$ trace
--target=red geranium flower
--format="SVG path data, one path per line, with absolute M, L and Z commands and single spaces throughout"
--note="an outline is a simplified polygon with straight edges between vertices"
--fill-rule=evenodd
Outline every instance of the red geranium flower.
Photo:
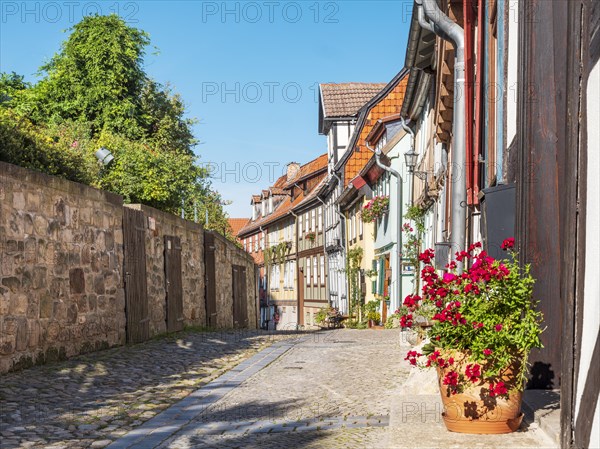
M 506 251 L 507 250 L 514 247 L 514 238 L 508 238 L 503 241 L 501 248 Z

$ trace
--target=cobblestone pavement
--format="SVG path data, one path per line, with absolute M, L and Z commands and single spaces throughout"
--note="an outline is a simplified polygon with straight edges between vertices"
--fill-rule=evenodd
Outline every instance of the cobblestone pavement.
M 338 330 L 313 334 L 293 343 L 281 342 L 246 361 L 238 367 L 110 446 L 110 449 L 158 447 L 165 448 L 278 448 L 286 447 L 349 448 L 382 447 L 389 423 L 390 403 L 389 392 L 400 386 L 408 373 L 408 369 L 399 356 L 400 333 L 394 330 L 381 331 Z
M 56 364 L 33 368 L 22 372 L 0 376 L 0 448 L 71 448 L 104 447 L 165 409 L 272 343 L 292 337 L 284 334 L 271 335 L 255 331 L 226 331 L 222 332 L 188 332 L 147 342 L 143 344 L 110 349 Z

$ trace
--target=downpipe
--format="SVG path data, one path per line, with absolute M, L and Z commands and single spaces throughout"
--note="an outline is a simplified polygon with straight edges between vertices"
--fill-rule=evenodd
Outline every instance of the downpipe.
M 463 251 L 466 239 L 466 221 L 467 195 L 465 174 L 466 170 L 465 113 L 465 71 L 464 48 L 464 30 L 441 11 L 438 6 L 436 0 L 416 0 L 419 19 L 422 11 L 426 17 L 422 20 L 427 19 L 425 28 L 430 29 L 437 35 L 451 43 L 455 49 L 454 82 L 453 137 L 451 181 L 452 189 L 451 202 L 452 206 L 451 219 L 452 219 L 450 241 L 453 251 Z M 459 273 L 463 271 L 463 263 L 457 263 L 457 269 Z

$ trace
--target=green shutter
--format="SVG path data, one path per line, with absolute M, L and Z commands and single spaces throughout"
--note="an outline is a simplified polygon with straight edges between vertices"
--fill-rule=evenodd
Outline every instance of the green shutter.
M 384 272 L 385 268 L 384 262 L 384 258 L 379 258 L 378 261 L 379 261 L 378 280 L 378 292 L 376 292 L 380 295 L 383 295 L 384 289 L 384 282 L 385 274 Z
M 372 294 L 376 294 L 377 292 L 377 278 L 373 277 L 371 283 L 371 292 Z M 373 259 L 372 262 L 372 272 L 374 272 L 374 274 L 377 270 L 377 260 Z

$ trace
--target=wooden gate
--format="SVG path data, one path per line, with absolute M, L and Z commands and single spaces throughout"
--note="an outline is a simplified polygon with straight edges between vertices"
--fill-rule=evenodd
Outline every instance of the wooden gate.
M 126 334 L 128 343 L 142 342 L 149 338 L 149 319 L 146 270 L 145 235 L 145 217 L 142 211 L 132 209 L 125 207 L 123 211 L 124 251 L 126 311 Z
M 214 235 L 208 232 L 205 232 L 204 250 L 205 266 L 205 291 L 207 327 L 217 328 L 217 316 L 215 270 L 215 250 Z
M 232 272 L 233 310 L 234 324 L 233 322 L 235 328 L 248 328 L 247 302 L 246 273 L 246 268 L 238 265 L 232 265 Z
M 180 237 L 164 235 L 165 284 L 167 309 L 167 315 L 166 319 L 168 332 L 173 332 L 183 330 L 184 325 L 183 308 L 182 275 L 181 248 Z

